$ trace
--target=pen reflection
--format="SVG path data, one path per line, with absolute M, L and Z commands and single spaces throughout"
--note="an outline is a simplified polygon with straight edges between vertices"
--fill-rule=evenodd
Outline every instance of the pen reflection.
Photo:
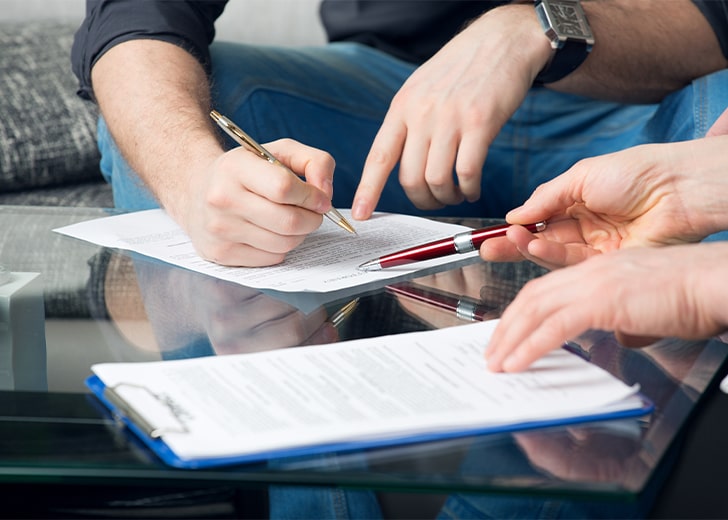
M 500 313 L 498 308 L 484 305 L 478 300 L 431 288 L 412 282 L 404 282 L 388 285 L 386 291 L 397 296 L 413 305 L 420 304 L 426 309 L 435 308 L 460 320 L 466 321 L 483 321 L 497 317 Z
M 163 359 L 244 353 L 339 341 L 338 327 L 355 311 L 357 301 L 348 302 L 330 316 L 325 306 L 320 306 L 309 312 L 303 312 L 294 306 L 257 290 L 165 264 L 119 253 L 109 262 L 106 277 L 105 303 L 109 314 L 118 329 L 132 345 L 141 350 L 158 352 Z
M 408 313 L 434 328 L 439 328 L 463 324 L 469 322 L 496 319 L 526 281 L 530 272 L 515 264 L 493 264 L 481 262 L 456 269 L 420 277 L 410 281 L 387 285 L 387 291 L 398 299 L 399 305 Z

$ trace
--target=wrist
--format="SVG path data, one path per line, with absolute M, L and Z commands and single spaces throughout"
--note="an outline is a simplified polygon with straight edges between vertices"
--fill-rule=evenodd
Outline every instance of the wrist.
M 187 146 L 183 145 L 178 149 L 185 150 L 183 154 L 177 156 L 166 164 L 167 173 L 158 177 L 158 181 L 153 190 L 160 204 L 170 216 L 174 220 L 182 226 L 185 231 L 190 231 L 187 222 L 189 213 L 196 207 L 206 191 L 216 162 L 225 152 L 216 135 L 211 132 L 194 132 L 190 131 L 187 136 Z
M 482 18 L 487 18 L 491 25 L 481 33 L 488 37 L 493 32 L 492 28 L 497 27 L 505 41 L 502 45 L 510 47 L 509 53 L 514 59 L 519 58 L 521 62 L 527 64 L 527 72 L 529 79 L 529 84 L 532 84 L 538 74 L 548 63 L 552 54 L 552 47 L 542 28 L 533 5 L 533 0 L 523 0 L 489 10 Z
M 551 54 L 546 64 L 540 71 L 534 80 L 536 84 L 554 83 L 566 77 L 579 67 L 587 58 L 594 44 L 594 38 L 588 20 L 579 0 L 535 0 L 534 7 L 538 20 L 551 47 Z
M 728 178 L 725 174 L 726 157 L 725 152 L 728 146 L 728 136 L 716 136 L 712 137 L 662 145 L 662 163 L 667 165 L 666 169 L 674 179 L 675 191 L 680 196 L 680 203 L 684 205 L 688 223 L 698 239 L 728 229 L 728 204 L 722 195 L 728 190 Z

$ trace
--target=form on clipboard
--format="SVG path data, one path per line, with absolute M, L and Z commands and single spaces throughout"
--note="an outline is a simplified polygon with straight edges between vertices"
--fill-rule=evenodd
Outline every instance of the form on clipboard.
M 528 371 L 516 374 L 491 373 L 486 368 L 483 351 L 495 326 L 495 320 L 442 329 L 363 339 L 331 344 L 225 356 L 137 363 L 106 363 L 93 366 L 87 385 L 107 407 L 167 464 L 182 468 L 199 468 L 259 461 L 267 459 L 434 440 L 587 421 L 640 416 L 652 410 L 650 401 L 609 373 L 565 349 L 554 351 L 535 363 Z

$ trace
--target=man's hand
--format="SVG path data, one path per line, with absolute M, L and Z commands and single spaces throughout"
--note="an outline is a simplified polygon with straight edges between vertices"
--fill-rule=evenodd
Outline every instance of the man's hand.
M 375 208 L 387 178 L 396 164 L 400 163 L 400 182 L 408 196 L 418 208 L 431 209 L 478 199 L 482 168 L 491 142 L 522 102 L 535 77 L 548 61 L 551 48 L 536 17 L 532 3 L 499 6 L 487 12 L 456 36 L 408 79 L 395 97 L 371 148 L 352 207 L 353 218 L 361 220 L 369 218 Z M 596 42 L 587 60 L 564 79 L 548 85 L 551 89 L 593 98 L 628 103 L 655 103 L 699 77 L 725 68 L 727 63 L 712 27 L 691 0 L 673 0 L 667 12 L 663 0 L 612 0 L 608 2 L 583 2 Z
M 209 343 L 216 355 L 223 355 L 279 349 L 308 344 L 332 343 L 339 340 L 338 331 L 327 319 L 327 311 L 323 306 L 306 313 L 285 302 L 254 289 L 157 262 L 140 260 L 133 263 L 129 260 L 130 267 L 125 284 L 116 283 L 116 288 L 123 287 L 123 291 L 111 291 L 108 295 L 116 300 L 126 292 L 139 292 L 138 305 L 145 318 L 161 351 L 174 351 L 195 342 Z
M 480 197 L 481 173 L 489 145 L 504 124 L 521 104 L 535 77 L 550 57 L 550 46 L 537 19 L 532 5 L 513 5 L 491 10 L 463 30 L 409 78 L 395 97 L 370 150 L 353 204 L 352 215 L 357 220 L 369 219 L 376 206 L 388 176 L 399 161 L 399 181 L 410 199 L 418 208 L 431 209 L 458 204 L 464 200 L 475 201 Z
M 191 176 L 189 204 L 182 217 L 184 226 L 201 256 L 216 263 L 241 266 L 260 266 L 280 263 L 287 253 L 299 245 L 307 235 L 321 226 L 322 215 L 332 207 L 330 201 L 334 161 L 328 153 L 286 139 L 265 145 L 271 152 L 294 172 L 301 172 L 308 182 L 299 179 L 277 165 L 271 164 L 243 148 L 236 148 L 218 157 L 208 169 Z
M 219 135 L 210 118 L 210 96 L 208 80 L 203 69 L 194 57 L 176 45 L 154 40 L 132 40 L 114 46 L 99 59 L 92 70 L 94 89 L 103 116 L 117 145 L 131 168 L 136 172 L 166 211 L 189 235 L 197 251 L 202 257 L 221 264 L 239 266 L 260 266 L 278 263 L 310 233 L 320 225 L 323 214 L 331 208 L 332 182 L 334 162 L 329 154 L 289 140 L 281 140 L 269 145 L 271 153 L 307 182 L 241 148 L 225 153 Z

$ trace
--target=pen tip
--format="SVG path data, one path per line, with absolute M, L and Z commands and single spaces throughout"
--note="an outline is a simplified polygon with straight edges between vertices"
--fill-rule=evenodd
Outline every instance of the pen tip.
M 352 234 L 357 235 L 357 233 L 353 226 L 349 223 L 350 222 L 339 213 L 338 215 L 339 219 L 338 222 L 339 226 L 343 228 L 347 231 Z
M 370 260 L 359 265 L 357 269 L 361 271 L 372 271 L 381 270 L 381 266 L 378 258 L 373 260 Z
M 358 234 L 351 224 L 348 221 L 344 220 L 341 222 L 341 226 L 350 233 L 355 235 L 359 235 Z
M 327 217 L 333 222 L 345 230 L 354 235 L 358 235 L 354 228 L 339 211 L 332 207 L 325 215 Z

